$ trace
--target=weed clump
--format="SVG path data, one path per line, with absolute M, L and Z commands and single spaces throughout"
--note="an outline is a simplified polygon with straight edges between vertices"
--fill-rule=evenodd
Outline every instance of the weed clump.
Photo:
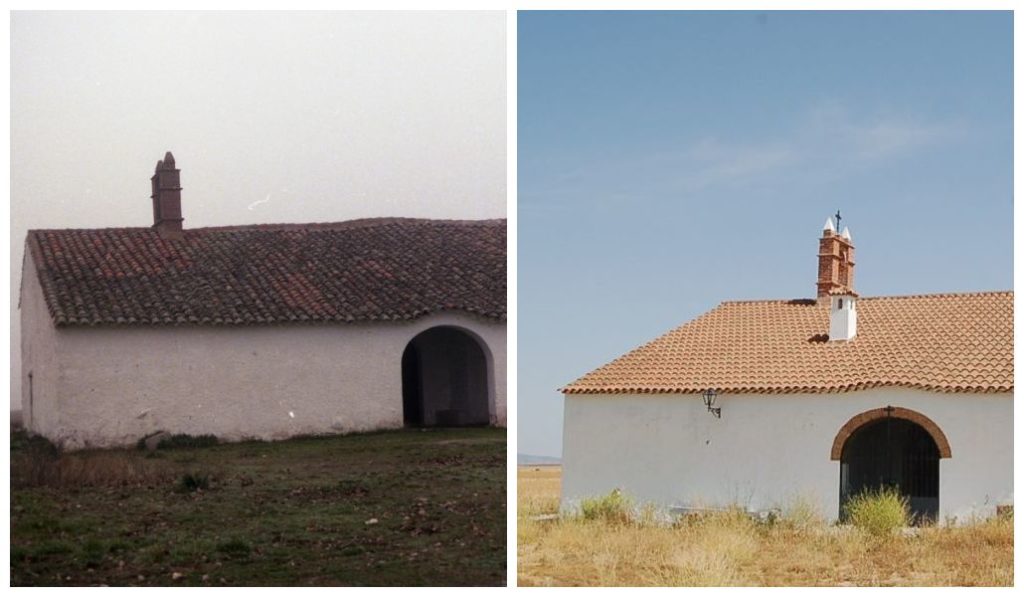
M 817 504 L 812 500 L 803 496 L 798 496 L 786 505 L 781 512 L 781 524 L 786 528 L 798 531 L 808 531 L 823 528 L 826 524 L 826 518 Z
M 145 461 L 139 454 L 117 450 L 92 450 L 66 453 L 43 438 L 37 437 L 20 439 L 16 449 L 12 441 L 11 460 L 11 487 L 17 489 L 40 487 L 66 488 L 97 487 L 126 487 L 158 484 L 174 476 L 174 472 L 166 463 Z
M 210 478 L 208 474 L 193 472 L 186 473 L 180 478 L 177 486 L 179 491 L 183 493 L 191 493 L 199 491 L 205 491 L 209 489 L 210 485 Z
M 606 496 L 583 499 L 580 504 L 580 514 L 583 519 L 589 521 L 598 521 L 615 524 L 626 524 L 632 521 L 633 504 L 631 499 L 623 494 L 620 489 L 615 489 Z
M 888 537 L 900 529 L 909 525 L 911 521 L 908 499 L 893 488 L 880 488 L 875 490 L 868 490 L 853 497 L 844 505 L 844 511 L 846 518 L 854 527 L 862 529 L 870 535 L 876 537 Z
M 250 545 L 246 542 L 240 539 L 233 539 L 228 541 L 218 544 L 216 548 L 217 551 L 231 558 L 241 558 L 248 557 L 251 551 Z
M 95 539 L 89 539 L 81 545 L 81 560 L 87 568 L 95 568 L 101 565 L 104 559 L 107 550 L 102 541 Z
M 218 438 L 211 434 L 199 435 L 179 434 L 175 434 L 158 442 L 157 449 L 180 449 L 203 448 L 214 446 L 218 444 Z

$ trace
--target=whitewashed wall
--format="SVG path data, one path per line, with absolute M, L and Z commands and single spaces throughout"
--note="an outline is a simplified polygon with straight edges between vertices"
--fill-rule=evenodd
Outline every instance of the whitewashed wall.
M 32 421 L 29 428 L 71 448 L 130 444 L 150 433 L 163 429 L 174 433 L 211 434 L 229 440 L 248 438 L 277 439 L 299 434 L 350 432 L 403 426 L 401 358 L 406 345 L 416 334 L 433 326 L 454 326 L 469 332 L 486 346 L 492 383 L 493 424 L 506 425 L 506 325 L 458 313 L 439 314 L 404 323 L 379 323 L 221 327 L 144 327 L 52 328 L 34 273 L 25 279 L 22 312 L 25 340 L 24 371 L 35 371 Z
M 841 427 L 852 417 L 867 410 L 892 405 L 918 411 L 933 420 L 947 435 L 953 458 L 940 460 L 939 519 L 992 515 L 997 504 L 1013 502 L 1013 418 L 1011 394 L 943 394 L 903 389 L 879 389 L 851 393 L 792 395 L 719 395 L 717 405 L 723 407 L 721 420 L 710 415 L 698 395 L 567 395 L 565 402 L 562 507 L 575 508 L 580 498 L 603 495 L 618 487 L 638 500 L 666 506 L 710 506 L 738 504 L 756 511 L 784 506 L 798 497 L 817 501 L 823 514 L 834 520 L 839 514 L 839 462 L 830 459 L 831 446 Z
M 22 365 L 20 369 L 22 397 L 21 401 L 23 421 L 27 427 L 45 435 L 53 434 L 59 426 L 57 413 L 49 397 L 55 396 L 59 377 L 57 364 L 55 330 L 48 312 L 32 259 L 27 257 L 24 262 L 22 285 L 20 296 L 21 322 L 21 347 Z

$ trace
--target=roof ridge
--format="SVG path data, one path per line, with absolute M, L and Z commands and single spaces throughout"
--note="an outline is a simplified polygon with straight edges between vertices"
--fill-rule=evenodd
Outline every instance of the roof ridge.
M 262 230 L 317 229 L 325 229 L 338 230 L 373 227 L 397 224 L 434 225 L 432 224 L 468 226 L 497 226 L 504 225 L 507 220 L 503 218 L 487 219 L 446 219 L 395 217 L 373 217 L 332 222 L 284 223 L 214 226 L 199 228 L 185 229 L 186 233 L 190 230 L 201 231 L 258 229 Z
M 973 296 L 1008 295 L 1012 295 L 1014 290 L 975 291 L 909 294 L 905 295 L 894 295 L 860 296 L 858 300 L 878 300 L 901 299 L 930 298 Z M 757 304 L 761 303 L 770 304 L 786 303 L 791 304 L 804 304 L 813 305 L 817 303 L 815 298 L 803 297 L 805 298 L 775 299 L 742 299 L 721 301 L 720 306 L 739 304 Z
M 1012 295 L 1014 290 L 1009 290 L 974 291 L 952 292 L 948 292 L 925 294 L 887 295 L 880 296 L 860 297 L 861 300 L 898 299 L 933 298 L 951 297 L 974 296 L 1007 295 Z
M 400 217 L 372 217 L 332 222 L 278 223 L 247 224 L 185 228 L 183 233 L 201 231 L 264 230 L 285 230 L 302 229 L 325 230 L 342 230 L 373 227 L 395 224 L 432 224 L 470 226 L 497 226 L 506 225 L 507 218 L 475 219 L 443 219 Z M 143 231 L 154 230 L 149 226 L 136 226 L 134 227 L 72 228 L 53 228 L 31 229 L 27 231 L 29 234 L 47 232 L 92 232 Z
M 748 299 L 726 300 L 720 302 L 716 308 L 736 304 L 759 304 L 763 303 L 768 304 L 784 303 L 791 304 L 808 304 L 812 305 L 816 304 L 816 299 L 804 297 L 802 298 L 778 299 Z

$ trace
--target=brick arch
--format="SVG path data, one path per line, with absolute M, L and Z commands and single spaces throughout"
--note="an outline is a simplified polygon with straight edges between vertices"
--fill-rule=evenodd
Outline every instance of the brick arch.
M 846 442 L 855 431 L 867 423 L 889 416 L 910 421 L 919 425 L 932 437 L 938 449 L 940 458 L 951 458 L 951 452 L 949 443 L 945 435 L 936 423 L 921 413 L 901 407 L 887 407 L 869 410 L 859 414 L 850 419 L 839 431 L 835 437 L 831 451 L 831 460 L 840 460 L 843 448 Z

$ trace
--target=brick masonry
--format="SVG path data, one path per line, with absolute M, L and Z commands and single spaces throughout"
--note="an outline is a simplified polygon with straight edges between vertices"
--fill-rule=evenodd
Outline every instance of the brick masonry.
M 826 296 L 832 291 L 838 289 L 853 290 L 854 250 L 852 243 L 831 231 L 825 230 L 819 242 L 817 293 L 818 297 Z
M 936 443 L 941 458 L 951 458 L 951 450 L 946 436 L 934 422 L 923 414 L 909 409 L 898 407 L 891 407 L 891 414 L 884 408 L 873 409 L 859 414 L 850 419 L 839 431 L 833 443 L 831 451 L 831 460 L 840 460 L 845 443 L 853 433 L 867 423 L 889 416 L 910 421 L 919 425 L 926 430 Z

